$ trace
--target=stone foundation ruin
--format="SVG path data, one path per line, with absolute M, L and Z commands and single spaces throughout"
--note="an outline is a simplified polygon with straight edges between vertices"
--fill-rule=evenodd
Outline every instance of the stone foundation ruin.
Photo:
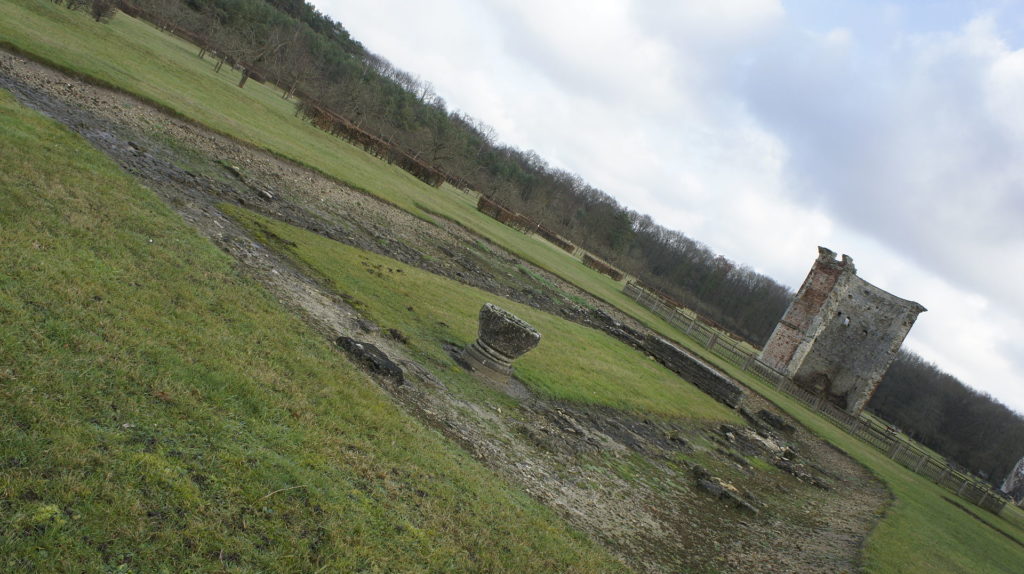
M 486 303 L 480 310 L 478 338 L 462 352 L 461 359 L 474 371 L 497 380 L 507 380 L 512 372 L 511 362 L 538 345 L 542 335 L 530 325 L 514 315 L 490 303 Z
M 644 338 L 642 349 L 667 368 L 699 388 L 703 392 L 734 409 L 741 405 L 745 394 L 740 386 L 702 360 L 681 349 L 663 338 L 654 335 L 650 335 Z
M 835 252 L 819 246 L 819 255 L 798 293 L 761 352 L 760 360 L 786 376 L 799 386 L 823 397 L 852 414 L 860 413 L 874 392 L 919 314 L 927 309 L 917 303 L 899 298 L 869 283 L 858 276 L 852 258 L 846 255 L 837 261 Z
M 1002 492 L 1008 495 L 1018 505 L 1024 503 L 1024 458 L 1022 458 L 1006 478 L 1001 488 Z

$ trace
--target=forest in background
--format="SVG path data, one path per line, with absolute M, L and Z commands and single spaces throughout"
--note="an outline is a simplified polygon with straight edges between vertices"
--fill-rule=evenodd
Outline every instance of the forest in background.
M 793 298 L 792 291 L 772 279 L 714 253 L 709 247 L 679 231 L 664 228 L 647 215 L 628 209 L 575 174 L 552 166 L 536 153 L 502 144 L 493 128 L 466 114 L 450 109 L 429 82 L 400 69 L 365 48 L 342 26 L 303 0 L 121 0 L 115 4 L 128 13 L 199 44 L 199 56 L 216 58 L 216 70 L 226 63 L 242 70 L 241 89 L 249 79 L 272 82 L 282 89 L 282 96 L 311 102 L 345 118 L 364 131 L 446 174 L 451 182 L 475 190 L 558 233 L 757 346 L 763 345 Z M 1024 452 L 1024 418 L 914 354 L 903 350 L 884 378 L 868 408 L 919 441 L 998 485 Z M 98 22 L 112 18 L 115 0 L 56 0 L 72 8 L 88 9 Z

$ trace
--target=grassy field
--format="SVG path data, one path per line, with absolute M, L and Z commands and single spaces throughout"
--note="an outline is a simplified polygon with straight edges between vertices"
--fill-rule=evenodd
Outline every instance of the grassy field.
M 376 386 L 259 287 L 238 275 L 228 257 L 197 235 L 155 197 L 83 141 L 0 93 L 0 508 L 0 571 L 95 572 L 268 571 L 285 572 L 429 571 L 600 572 L 621 570 L 621 564 L 568 528 L 546 508 L 502 482 L 463 452 L 397 409 Z
M 579 286 L 622 309 L 659 331 L 672 327 L 621 293 L 621 284 L 584 266 L 581 262 L 548 242 L 502 225 L 475 210 L 476 196 L 445 185 L 438 189 L 426 185 L 404 171 L 367 154 L 295 117 L 294 103 L 282 99 L 278 88 L 249 81 L 244 89 L 237 88 L 239 73 L 225 66 L 219 74 L 213 72 L 214 61 L 197 57 L 198 50 L 189 43 L 161 32 L 147 24 L 120 14 L 107 25 L 96 25 L 86 15 L 34 0 L 0 0 L 0 45 L 9 45 L 43 62 L 137 96 L 212 129 L 307 166 L 377 196 L 429 221 L 437 213 L 474 231 L 527 260 Z
M 492 302 L 526 320 L 543 334 L 540 345 L 516 361 L 517 376 L 533 391 L 555 399 L 611 407 L 629 411 L 707 421 L 740 422 L 736 414 L 656 362 L 603 333 L 382 256 L 366 252 L 301 229 L 262 217 L 241 207 L 225 205 L 221 208 L 249 229 L 258 239 L 282 251 L 329 281 L 339 293 L 382 328 L 397 328 L 406 336 L 418 359 L 455 378 L 462 371 L 442 348 L 446 342 L 462 347 L 476 339 L 478 311 L 485 302 Z
M 191 552 L 211 556 L 261 555 L 260 538 L 279 528 L 293 535 L 317 522 L 289 519 L 288 508 L 317 507 L 352 513 L 354 525 L 331 524 L 351 539 L 325 542 L 396 550 L 395 561 L 423 559 L 442 570 L 447 559 L 463 566 L 500 558 L 508 539 L 459 540 L 424 509 L 366 495 L 394 483 L 400 489 L 461 457 L 437 440 L 440 459 L 410 461 L 403 449 L 419 446 L 400 439 L 410 427 L 428 438 L 431 434 L 391 411 L 383 435 L 396 437 L 397 446 L 385 441 L 380 452 L 401 462 L 393 467 L 408 473 L 389 483 L 390 462 L 362 460 L 376 436 L 357 426 L 366 422 L 360 400 L 384 410 L 367 384 L 321 345 L 307 340 L 293 320 L 276 314 L 263 294 L 229 302 L 193 292 L 212 278 L 238 285 L 210 249 L 191 237 L 195 250 L 150 262 L 185 275 L 187 282 L 148 294 L 148 308 L 134 295 L 133 282 L 152 288 L 154 270 L 129 272 L 110 263 L 108 242 L 96 242 L 95 233 L 129 234 L 126 245 L 139 250 L 154 242 L 181 242 L 188 235 L 138 220 L 127 226 L 114 225 L 107 210 L 92 209 L 96 222 L 77 213 L 53 214 L 17 181 L 7 181 L 16 202 L 3 202 L 4 218 L 39 212 L 51 222 L 26 221 L 18 236 L 13 222 L 4 221 L 4 264 L 18 274 L 3 277 L 3 399 L 6 403 L 3 447 L 20 454 L 3 454 L 4 555 L 18 561 L 36 552 L 57 553 L 70 538 L 82 535 L 86 515 L 96 529 L 112 516 L 75 510 L 114 507 L 128 515 L 116 536 L 104 536 L 67 559 L 85 564 L 131 562 L 132 541 L 143 539 L 185 561 Z M 212 73 L 212 62 L 198 59 L 193 47 L 120 14 L 106 27 L 44 1 L 0 0 L 0 40 L 37 58 L 135 94 L 210 127 L 312 167 L 386 199 L 424 218 L 438 212 L 615 304 L 661 332 L 672 333 L 671 327 L 623 297 L 616 283 L 589 270 L 553 246 L 503 226 L 475 212 L 473 197 L 445 186 L 437 190 L 297 120 L 275 89 L 252 82 L 239 91 L 234 72 Z M 1020 572 L 1024 520 L 1016 508 L 999 517 L 975 510 L 978 519 L 943 499 L 950 495 L 885 458 L 782 395 L 722 365 L 873 470 L 892 490 L 897 499 L 868 542 L 866 567 L 873 572 Z M 531 553 L 551 570 L 587 558 L 598 571 L 606 558 L 546 520 L 544 512 L 513 494 L 498 492 L 508 502 L 503 515 L 481 507 L 459 519 L 480 521 L 481 537 L 493 526 L 526 519 L 549 544 Z M 215 437 L 234 437 L 241 442 L 199 452 L 184 447 L 194 435 L 193 412 Z M 394 541 L 359 541 L 357 531 L 373 532 L 385 513 L 409 517 Z M 306 428 L 292 432 L 292 419 L 320 418 L 342 411 L 349 435 Z M 312 358 L 285 354 L 266 365 L 264 345 L 287 332 Z M 312 381 L 328 371 L 363 383 L 331 386 L 346 399 L 324 395 Z M 229 356 L 218 348 L 231 349 L 263 369 L 235 359 L 208 378 L 204 369 Z M 142 307 L 131 321 L 110 313 L 111 299 Z M 187 354 L 181 351 L 205 328 L 218 343 Z M 250 510 L 240 516 L 216 516 L 220 499 Z M 427 497 L 432 504 L 453 500 L 463 483 L 452 482 L 447 491 Z M 63 241 L 60 253 L 32 236 L 43 229 Z M 464 326 L 426 334 L 468 341 Z M 424 532 L 445 541 L 436 555 L 425 547 Z M 171 414 L 142 420 L 151 403 Z M 342 454 L 316 449 L 318 439 L 342 447 Z M 307 456 L 322 475 L 303 469 L 293 461 Z M 468 461 L 456 465 L 467 475 L 486 476 Z M 269 332 L 252 314 L 281 322 Z M 536 389 L 555 394 L 557 389 L 534 378 Z M 293 553 L 312 561 L 310 549 L 296 546 Z M 292 438 L 315 451 L 287 449 Z M 150 211 L 164 213 L 152 198 L 142 198 Z M 182 381 L 201 383 L 198 397 Z M 251 465 L 241 444 L 257 451 Z M 523 531 L 523 545 L 542 544 Z M 133 472 L 144 476 L 132 484 L 122 475 Z M 236 316 L 225 325 L 206 318 Z M 141 345 L 159 330 L 162 341 Z M 184 535 L 192 542 L 175 542 L 171 532 Z M 241 424 L 246 415 L 267 423 Z M 233 456 L 244 465 L 223 464 Z M 199 486 L 191 473 L 206 477 Z

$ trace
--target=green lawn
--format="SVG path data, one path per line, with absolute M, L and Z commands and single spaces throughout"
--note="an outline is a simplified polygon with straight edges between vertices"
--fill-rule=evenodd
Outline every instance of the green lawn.
M 366 252 L 301 229 L 258 215 L 241 207 L 226 205 L 221 207 L 265 243 L 279 249 L 329 281 L 349 301 L 384 329 L 397 328 L 409 339 L 409 345 L 419 359 L 457 379 L 461 371 L 442 347 L 446 342 L 462 347 L 476 339 L 478 312 L 483 304 L 490 301 L 526 320 L 543 335 L 539 346 L 516 361 L 517 376 L 533 391 L 557 399 L 693 420 L 740 422 L 736 414 L 656 362 L 603 333 L 379 255 Z
M 0 45 L 11 45 L 39 60 L 133 94 L 173 112 L 218 131 L 313 168 L 388 201 L 420 217 L 430 219 L 437 213 L 474 231 L 514 253 L 617 306 L 657 330 L 666 332 L 672 327 L 621 293 L 622 284 L 593 271 L 565 252 L 535 236 L 529 236 L 490 219 L 476 210 L 476 196 L 445 185 L 440 188 L 429 187 L 404 171 L 379 160 L 295 117 L 294 104 L 281 98 L 279 89 L 249 81 L 244 89 L 237 88 L 239 73 L 226 67 L 218 74 L 213 73 L 213 60 L 197 58 L 198 50 L 189 43 L 161 32 L 146 23 L 119 13 L 108 25 L 97 25 L 84 14 L 34 0 L 0 0 Z
M 257 285 L 239 275 L 230 258 L 193 232 L 159 200 L 87 143 L 0 93 L 0 570 L 7 572 L 452 572 L 600 572 L 624 570 L 616 560 L 567 526 L 550 511 L 496 477 L 461 450 L 398 409 L 374 383 Z
M 0 42 L 13 46 L 39 59 L 133 93 L 217 130 L 312 167 L 390 201 L 422 217 L 431 217 L 430 212 L 440 213 L 616 305 L 663 333 L 673 334 L 672 328 L 622 295 L 618 284 L 586 268 L 566 254 L 542 241 L 507 228 L 477 213 L 471 196 L 445 186 L 440 189 L 430 188 L 404 172 L 368 156 L 340 141 L 314 129 L 294 118 L 292 105 L 280 99 L 276 90 L 250 81 L 243 91 L 235 87 L 237 76 L 229 70 L 214 75 L 211 61 L 198 59 L 194 48 L 121 14 L 108 25 L 94 24 L 85 14 L 71 12 L 41 0 L 0 0 Z M 2 354 L 18 350 L 16 355 L 3 354 L 5 361 L 19 361 L 10 373 L 0 369 L 0 377 L 4 377 L 4 401 L 17 399 L 31 405 L 43 401 L 37 410 L 64 409 L 69 413 L 65 419 L 75 437 L 55 431 L 43 442 L 25 443 L 19 451 L 31 448 L 41 449 L 49 464 L 32 468 L 35 473 L 44 468 L 85 468 L 90 473 L 113 472 L 115 476 L 127 468 L 139 471 L 155 484 L 167 484 L 166 490 L 181 500 L 189 500 L 188 490 L 175 475 L 162 476 L 158 470 L 183 468 L 182 464 L 161 466 L 164 461 L 175 462 L 172 455 L 158 451 L 164 438 L 134 438 L 138 443 L 117 444 L 118 437 L 144 435 L 151 427 L 130 420 L 135 402 L 124 408 L 114 401 L 117 411 L 107 405 L 106 394 L 118 399 L 125 391 L 115 387 L 107 393 L 92 390 L 84 383 L 102 374 L 101 381 L 133 380 L 132 374 L 146 374 L 149 387 L 136 401 L 164 403 L 163 394 L 175 399 L 166 406 L 190 415 L 195 405 L 187 387 L 179 388 L 178 377 L 149 372 L 163 361 L 178 361 L 172 373 L 189 372 L 190 362 L 182 360 L 176 349 L 191 337 L 180 322 L 192 321 L 193 315 L 182 315 L 177 306 L 161 300 L 152 300 L 154 324 L 128 324 L 124 327 L 147 335 L 153 328 L 167 329 L 166 336 L 173 338 L 169 343 L 153 347 L 141 346 L 131 358 L 135 361 L 103 359 L 96 366 L 94 357 L 108 351 L 105 331 L 89 331 L 91 337 L 78 342 L 84 335 L 75 335 L 74 353 L 65 352 L 63 343 L 52 343 L 51 338 L 85 329 L 85 324 L 120 328 L 121 317 L 109 318 L 99 313 L 104 301 L 87 302 L 92 295 L 103 297 L 97 287 L 126 289 L 133 281 L 144 285 L 143 277 L 109 285 L 99 281 L 104 277 L 120 278 L 127 275 L 118 269 L 109 269 L 113 274 L 81 274 L 81 270 L 57 259 L 44 264 L 46 249 L 27 250 L 32 244 L 19 245 L 19 251 L 3 250 L 3 257 L 13 269 L 23 272 L 45 265 L 40 271 L 54 275 L 52 284 L 64 291 L 34 305 L 23 303 L 15 315 L 5 312 L 2 324 L 5 330 Z M 871 449 L 812 414 L 796 403 L 723 364 L 725 368 L 791 412 L 811 428 L 860 460 L 888 484 L 897 500 L 869 540 L 866 557 L 868 569 L 874 572 L 1019 572 L 1024 559 L 1024 551 L 999 531 L 1020 541 L 1023 522 L 1015 508 L 1004 518 L 985 514 L 986 525 L 941 498 L 948 494 L 879 455 Z M 19 503 L 6 502 L 2 508 L 8 524 L 33 533 L 30 542 L 19 548 L 39 548 L 47 552 L 56 552 L 55 540 L 60 540 L 62 529 L 79 527 L 74 515 L 75 489 L 63 484 L 44 493 L 32 487 L 17 495 Z M 149 512 L 156 512 L 156 517 L 170 516 L 169 521 L 186 524 L 190 511 L 175 510 L 169 513 L 148 508 L 157 502 L 137 488 L 118 500 L 118 504 L 143 506 L 123 528 L 126 537 L 146 536 L 147 540 L 183 551 L 171 541 L 152 534 L 144 526 Z M 250 487 L 242 496 L 230 487 L 237 471 L 233 466 L 215 470 L 224 473 L 224 482 L 206 482 L 216 486 L 220 496 L 237 495 L 236 501 L 259 499 L 265 493 L 307 481 L 305 477 L 289 481 L 268 481 L 261 490 Z M 204 392 L 221 397 L 225 403 L 244 411 L 264 412 L 250 401 L 236 398 L 228 384 L 211 382 Z M 231 424 L 232 416 L 219 418 L 210 413 L 229 412 L 226 407 L 211 410 L 195 409 L 198 415 L 207 416 L 220 433 L 256 433 L 254 428 Z M 22 387 L 29 384 L 20 373 L 34 368 L 66 383 L 68 387 L 41 387 L 38 391 Z M 64 315 L 54 315 L 51 305 L 66 304 L 77 300 L 83 318 L 80 327 L 63 327 Z M 96 269 L 104 269 L 103 244 L 92 241 L 85 250 L 70 251 Z M 22 335 L 12 338 L 18 345 L 45 344 L 26 359 L 19 358 L 22 346 L 10 347 L 9 328 L 15 320 L 24 321 L 15 332 L 20 333 L 28 328 L 29 338 Z M 193 306 L 189 308 L 196 319 L 218 310 L 217 305 L 195 297 L 178 296 Z M 252 503 L 253 513 L 234 517 L 219 517 L 229 524 L 255 525 L 253 515 L 259 515 L 262 520 L 284 520 L 279 514 L 269 518 L 259 513 L 260 505 Z M 180 260 L 168 264 L 195 281 L 205 278 L 205 271 L 197 271 L 192 259 L 182 256 Z M 314 380 L 306 368 L 289 367 L 283 370 L 271 370 L 281 381 Z M 304 487 L 272 496 L 268 501 L 279 504 L 287 496 L 314 496 L 319 492 L 316 488 Z M 131 544 L 105 541 L 95 542 L 95 548 L 103 548 L 105 563 L 111 563 L 112 547 L 130 552 Z M 253 352 L 264 340 L 249 337 L 244 345 L 232 347 L 254 361 L 263 355 Z M 530 364 L 524 360 L 523 372 L 539 390 L 557 394 L 557 384 L 545 383 L 530 374 Z M 93 223 L 80 222 L 81 226 L 69 228 L 68 233 L 77 233 L 83 241 L 102 228 Z M 107 409 L 102 416 L 73 410 L 83 401 Z M 412 530 L 404 530 L 396 543 L 403 548 L 417 548 Z M 152 445 L 156 441 L 159 458 L 146 451 L 128 458 L 126 449 Z M 325 483 L 331 496 L 319 496 L 317 504 L 322 505 L 337 493 L 343 495 L 350 491 Z M 88 460 L 67 460 L 52 458 L 79 451 L 91 452 Z M 462 326 L 441 333 L 463 341 L 470 337 Z M 326 361 L 327 350 L 316 344 L 307 342 L 310 352 Z M 162 432 L 188 432 L 180 422 L 157 428 Z M 491 539 L 477 541 L 488 557 L 495 558 Z M 261 371 L 251 371 L 255 381 L 265 382 L 257 389 L 265 393 L 264 385 L 273 388 L 273 380 L 266 383 Z M 93 393 L 79 400 L 67 401 L 62 396 L 71 389 L 76 393 Z M 323 398 L 309 390 L 310 395 L 304 400 L 321 408 Z M 76 471 L 69 470 L 41 480 L 65 480 Z M 331 403 L 325 412 L 335 409 L 348 414 L 344 401 Z M 10 281 L 4 278 L 4 305 L 9 304 Z M 80 439 L 86 446 L 77 445 L 71 450 L 60 443 Z M 121 379 L 111 378 L 105 369 L 122 369 Z M 196 552 L 216 553 L 216 544 L 207 544 Z M 37 279 L 30 287 L 39 290 L 51 280 Z M 71 213 L 63 225 L 76 222 L 83 217 Z M 164 239 L 158 229 L 151 229 L 154 242 Z M 5 222 L 3 242 L 13 241 Z M 21 458 L 5 456 L 3 464 L 10 465 Z M 115 455 L 121 457 L 109 462 L 109 470 L 104 470 L 104 460 Z M 21 414 L 4 410 L 5 421 Z M 330 441 L 342 440 L 332 436 L 310 435 Z M 6 468 L 0 479 L 8 481 L 11 474 Z M 217 504 L 209 503 L 204 509 L 213 513 Z M 349 499 L 330 504 L 357 504 Z M 130 336 L 124 336 L 123 345 L 134 342 Z M 224 325 L 208 325 L 210 329 L 226 329 Z M 9 491 L 9 482 L 3 482 L 5 497 Z M 331 466 L 323 472 L 342 472 Z M 94 210 L 95 215 L 101 219 L 108 216 Z M 6 535 L 0 544 L 12 544 Z M 128 429 L 114 424 L 135 424 Z M 396 457 L 402 456 L 397 447 L 392 451 Z M 5 434 L 4 445 L 13 444 Z M 411 554 L 400 552 L 398 560 Z M 168 439 L 171 445 L 183 439 Z M 243 305 L 256 305 L 248 301 L 239 301 Z M 268 305 L 261 296 L 254 299 Z M 134 228 L 129 227 L 118 232 L 129 232 Z M 97 482 L 93 489 L 100 489 L 102 484 Z M 239 318 L 238 322 L 246 323 L 249 319 Z M 301 418 L 305 410 L 296 410 Z M 508 520 L 507 514 L 501 514 L 502 520 Z M 89 496 L 99 496 L 90 489 Z M 167 319 L 178 316 L 178 322 Z M 68 561 L 78 560 L 72 554 Z M 52 360 L 47 353 L 57 354 Z M 73 508 L 68 516 L 65 508 Z M 142 221 L 134 227 L 144 227 Z M 129 295 L 121 296 L 133 302 Z M 283 319 L 285 325 L 295 325 Z M 90 289 L 91 281 L 97 288 Z

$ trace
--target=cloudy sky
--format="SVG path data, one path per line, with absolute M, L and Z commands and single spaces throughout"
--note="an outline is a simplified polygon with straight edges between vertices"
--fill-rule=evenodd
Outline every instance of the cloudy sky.
M 466 112 L 495 128 L 502 142 L 536 151 L 552 165 L 574 172 L 626 205 L 796 289 L 822 245 L 852 256 L 863 279 L 926 306 L 905 345 L 971 386 L 1024 413 L 1024 5 L 1017 1 L 832 1 L 716 0 L 702 3 L 660 0 L 314 0 L 315 5 L 341 23 L 369 49 L 431 84 L 451 109 Z

